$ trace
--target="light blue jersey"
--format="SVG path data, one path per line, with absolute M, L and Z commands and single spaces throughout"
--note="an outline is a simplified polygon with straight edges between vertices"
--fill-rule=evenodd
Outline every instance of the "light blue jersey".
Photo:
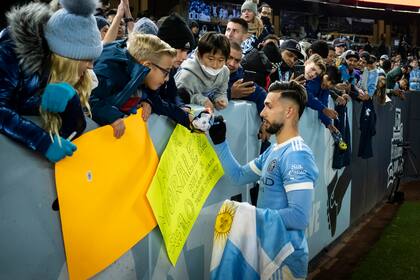
M 306 277 L 307 273 L 308 255 L 307 241 L 304 235 L 304 231 L 309 223 L 315 182 L 319 172 L 317 167 L 311 150 L 304 142 L 302 138 L 298 136 L 280 144 L 271 145 L 262 155 L 245 165 L 241 167 L 231 153 L 226 141 L 214 147 L 223 166 L 225 172 L 235 184 L 242 185 L 260 180 L 260 187 L 257 205 L 258 208 L 270 209 L 279 215 L 290 234 L 290 239 L 295 249 L 294 253 L 283 262 L 290 268 L 295 277 Z
M 311 150 L 304 142 L 302 138 L 299 136 L 290 139 L 284 143 L 271 145 L 262 155 L 245 165 L 241 167 L 232 154 L 226 142 L 216 145 L 215 149 L 224 168 L 225 173 L 229 176 L 232 182 L 238 185 L 242 185 L 254 182 L 260 180 L 260 190 L 257 205 L 260 208 L 267 208 L 275 210 L 293 208 L 297 202 L 298 212 L 304 215 L 295 221 L 292 220 L 296 217 L 286 217 L 292 215 L 299 214 L 292 210 L 292 213 L 286 212 L 282 216 L 286 225 L 290 229 L 305 229 L 309 220 L 309 214 L 312 201 L 307 199 L 312 199 L 314 184 L 318 176 L 318 170 Z
M 298 136 L 291 139 L 281 144 L 271 145 L 267 151 L 254 160 L 249 163 L 252 170 L 257 174 L 261 176 L 260 183 L 260 190 L 258 198 L 258 203 L 257 207 L 261 208 L 280 209 L 288 207 L 287 193 L 292 191 L 301 190 L 313 190 L 314 184 L 318 176 L 318 169 L 315 163 L 313 155 L 311 150 L 304 142 L 302 138 Z

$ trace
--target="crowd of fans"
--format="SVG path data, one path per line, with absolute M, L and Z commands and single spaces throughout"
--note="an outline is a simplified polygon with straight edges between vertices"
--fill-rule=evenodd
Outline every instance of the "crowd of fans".
M 210 31 L 199 34 L 199 25 L 194 21 L 189 23 L 175 13 L 156 21 L 145 17 L 134 19 L 130 11 L 129 0 L 121 0 L 117 9 L 97 8 L 95 1 L 80 1 L 80 8 L 64 0 L 60 2 L 53 0 L 50 6 L 34 2 L 8 12 L 9 26 L 0 33 L 0 73 L 0 131 L 7 136 L 45 155 L 50 161 L 55 162 L 73 153 L 76 148 L 67 138 L 75 132 L 78 137 L 86 127 L 85 116 L 91 117 L 99 125 L 111 125 L 117 138 L 122 137 L 125 129 L 124 118 L 142 108 L 142 116 L 146 121 L 151 113 L 165 115 L 193 131 L 208 129 L 205 112 L 227 108 L 229 100 L 243 99 L 254 102 L 259 112 L 263 109 L 268 87 L 272 82 L 294 80 L 304 85 L 308 96 L 307 107 L 317 111 L 320 120 L 331 133 L 336 144 L 333 168 L 340 168 L 350 163 L 350 135 L 346 104 L 351 101 L 362 102 L 362 109 L 359 126 L 362 132 L 359 156 L 366 158 L 372 157 L 371 139 L 375 132 L 376 119 L 374 101 L 384 105 L 392 94 L 403 99 L 407 91 L 420 91 L 420 71 L 417 58 L 410 54 L 386 53 L 386 48 L 374 49 L 370 45 L 355 51 L 347 39 L 339 37 L 330 43 L 322 40 L 299 42 L 293 39 L 280 39 L 274 32 L 271 20 L 272 10 L 269 5 L 248 0 L 242 4 L 240 17 L 230 18 L 224 32 Z M 41 127 L 22 116 L 40 113 L 44 121 Z M 188 104 L 197 104 L 207 108 L 203 113 L 193 115 Z M 263 142 L 263 149 L 267 146 L 269 136 L 262 128 L 259 135 Z M 330 97 L 335 102 L 334 108 L 329 106 Z

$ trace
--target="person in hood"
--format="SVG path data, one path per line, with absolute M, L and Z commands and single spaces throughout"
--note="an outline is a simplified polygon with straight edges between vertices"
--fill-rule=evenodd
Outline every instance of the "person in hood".
M 67 156 L 71 156 L 77 147 L 66 138 L 72 135 L 80 136 L 86 127 L 84 111 L 90 112 L 88 101 L 93 84 L 90 70 L 93 66 L 93 60 L 100 56 L 102 49 L 101 38 L 94 15 L 97 1 L 93 0 L 61 0 L 60 4 L 63 8 L 53 13 L 49 6 L 39 3 L 32 3 L 12 10 L 7 14 L 9 26 L 0 33 L 0 132 L 6 136 L 43 155 L 51 162 L 56 162 Z M 41 115 L 43 121 L 40 126 L 26 118 L 27 115 Z
M 228 104 L 227 91 L 228 83 L 230 74 L 229 70 L 225 64 L 229 57 L 230 51 L 230 43 L 227 37 L 222 34 L 214 32 L 208 32 L 200 38 L 195 56 L 184 61 L 175 76 L 176 85 L 178 89 L 186 93 L 182 95 L 185 103 L 190 103 L 200 105 L 208 108 L 220 110 L 226 108 Z

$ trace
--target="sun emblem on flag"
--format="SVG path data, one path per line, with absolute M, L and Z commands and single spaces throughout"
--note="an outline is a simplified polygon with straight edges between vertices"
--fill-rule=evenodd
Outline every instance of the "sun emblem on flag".
M 215 241 L 218 241 L 223 243 L 226 242 L 230 232 L 233 220 L 236 210 L 236 208 L 233 202 L 225 202 L 222 206 L 216 218 L 214 229 L 214 235 Z

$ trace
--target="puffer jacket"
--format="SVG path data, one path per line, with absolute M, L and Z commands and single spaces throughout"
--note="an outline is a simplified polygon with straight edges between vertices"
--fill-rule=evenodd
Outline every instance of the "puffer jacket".
M 21 143 L 31 149 L 44 154 L 47 150 L 51 143 L 50 137 L 46 131 L 34 123 L 23 117 L 23 115 L 39 115 L 39 108 L 42 90 L 46 84 L 48 76 L 46 72 L 50 53 L 43 37 L 43 27 L 50 17 L 52 12 L 46 4 L 36 3 L 32 3 L 13 10 L 8 14 L 8 20 L 9 26 L 0 33 L 0 132 L 10 138 Z
M 126 46 L 126 41 L 122 40 L 105 45 L 101 56 L 95 61 L 94 70 L 99 82 L 98 87 L 93 90 L 90 99 L 93 120 L 101 125 L 111 124 L 118 119 L 130 114 L 129 112 L 123 112 L 122 107 L 137 90 L 141 90 L 142 94 L 141 99 L 147 102 L 151 105 L 153 113 L 166 116 L 189 129 L 190 123 L 188 113 L 181 109 L 175 104 L 163 100 L 158 92 L 150 90 L 144 87 L 144 80 L 151 69 L 138 63 L 135 60 L 128 52 Z M 138 106 L 135 103 L 134 107 Z

